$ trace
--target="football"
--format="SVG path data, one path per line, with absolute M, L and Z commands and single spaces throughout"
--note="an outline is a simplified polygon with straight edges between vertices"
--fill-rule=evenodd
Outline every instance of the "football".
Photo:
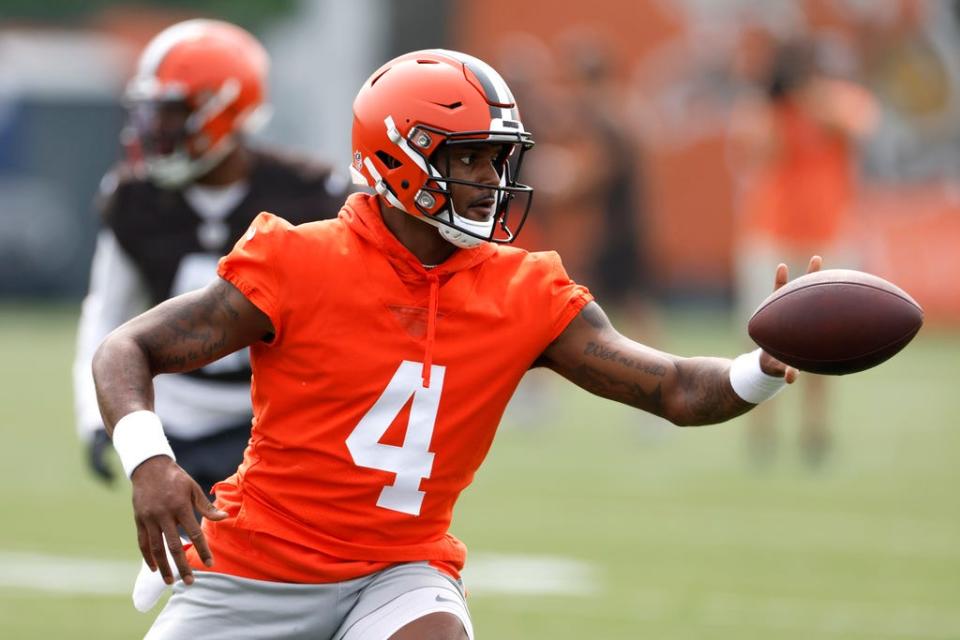
M 785 363 L 804 371 L 821 374 L 842 375 L 862 371 L 877 365 L 892 357 L 910 342 L 923 324 L 923 310 L 911 296 L 895 285 L 875 275 L 855 270 L 833 269 L 807 274 L 789 282 L 769 296 L 755 311 L 748 323 L 748 332 L 751 338 L 768 353 Z

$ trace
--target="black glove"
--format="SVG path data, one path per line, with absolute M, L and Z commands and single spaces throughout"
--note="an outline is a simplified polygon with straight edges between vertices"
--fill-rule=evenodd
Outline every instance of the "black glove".
M 113 449 L 111 440 L 104 428 L 99 428 L 94 434 L 88 445 L 87 454 L 87 461 L 91 470 L 98 479 L 109 485 L 113 483 L 116 475 L 111 465 L 108 461 L 108 452 Z

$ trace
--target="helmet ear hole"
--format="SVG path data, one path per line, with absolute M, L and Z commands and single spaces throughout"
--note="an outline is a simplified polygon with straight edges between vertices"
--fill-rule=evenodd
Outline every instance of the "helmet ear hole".
M 389 169 L 394 169 L 400 167 L 402 163 L 396 158 L 386 152 L 382 150 L 379 150 L 374 153 L 380 161 Z

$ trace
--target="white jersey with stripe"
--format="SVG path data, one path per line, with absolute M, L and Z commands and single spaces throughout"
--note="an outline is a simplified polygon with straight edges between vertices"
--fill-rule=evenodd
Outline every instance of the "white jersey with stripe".
M 91 370 L 92 358 L 98 346 L 110 331 L 148 308 L 150 298 L 146 283 L 132 260 L 124 251 L 111 230 L 103 228 L 98 237 L 91 273 L 89 292 L 83 303 L 78 330 L 76 355 L 73 370 L 76 425 L 81 439 L 87 439 L 102 426 Z M 252 413 L 248 384 L 216 382 L 177 374 L 158 376 L 155 380 L 155 410 L 162 420 L 169 435 L 187 440 L 198 439 L 248 422 Z M 209 193 L 193 194 L 188 189 L 183 196 L 208 220 L 222 219 L 244 195 L 245 189 L 233 189 L 221 199 Z M 184 260 L 180 273 L 182 282 L 179 293 L 205 285 L 216 277 L 216 256 L 203 260 Z M 246 358 L 246 354 L 237 353 L 226 358 Z

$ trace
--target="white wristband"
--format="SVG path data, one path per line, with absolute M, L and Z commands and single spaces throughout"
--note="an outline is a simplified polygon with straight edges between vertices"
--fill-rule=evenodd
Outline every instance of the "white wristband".
M 113 431 L 112 438 L 114 447 L 118 454 L 125 473 L 129 479 L 137 467 L 147 459 L 160 455 L 165 455 L 176 461 L 175 456 L 163 431 L 162 424 L 158 416 L 153 411 L 141 410 L 126 415 L 117 422 Z
M 729 374 L 731 385 L 736 394 L 746 401 L 754 404 L 758 404 L 773 397 L 787 385 L 784 377 L 771 376 L 763 372 L 760 366 L 761 348 L 751 352 L 740 355 L 732 361 Z

